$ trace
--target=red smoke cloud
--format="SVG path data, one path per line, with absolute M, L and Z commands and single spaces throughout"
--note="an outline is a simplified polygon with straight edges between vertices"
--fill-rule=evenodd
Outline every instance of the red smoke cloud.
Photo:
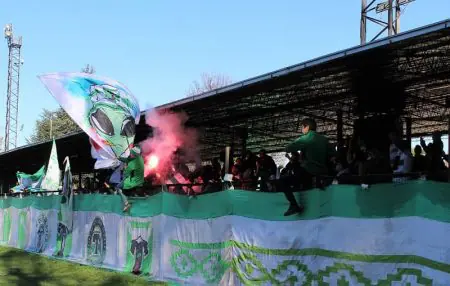
M 174 156 L 174 152 L 178 150 L 182 151 L 185 160 L 196 160 L 198 156 L 197 147 L 197 134 L 196 130 L 184 127 L 188 118 L 185 113 L 175 113 L 168 111 L 158 111 L 153 109 L 146 113 L 146 123 L 152 127 L 153 133 L 152 137 L 141 143 L 145 164 L 145 176 L 154 175 L 162 179 L 166 179 L 168 174 L 171 173 Z

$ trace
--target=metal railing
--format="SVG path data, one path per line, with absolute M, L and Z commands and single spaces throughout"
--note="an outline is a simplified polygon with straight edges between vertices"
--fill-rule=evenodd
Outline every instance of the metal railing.
M 248 191 L 273 192 L 282 192 L 275 187 L 270 191 L 261 190 L 258 185 L 268 183 L 278 187 L 288 177 L 282 177 L 277 179 L 259 180 L 241 180 L 230 182 L 195 183 L 179 184 L 159 184 L 155 185 L 151 184 L 143 186 L 141 189 L 144 196 L 153 195 L 162 192 L 168 192 L 182 195 L 195 196 L 228 190 L 235 188 L 240 189 L 240 186 L 245 185 L 252 188 L 246 188 L 242 189 Z M 444 170 L 441 172 L 430 173 L 424 172 L 416 172 L 392 174 L 380 173 L 382 174 L 368 174 L 363 176 L 351 174 L 344 174 L 338 177 L 325 175 L 321 176 L 314 176 L 312 188 L 322 188 L 323 189 L 333 184 L 340 184 L 339 181 L 345 181 L 344 185 L 374 185 L 382 183 L 396 183 L 394 179 L 403 177 L 405 181 L 412 180 L 427 180 L 445 182 L 449 182 L 449 171 Z M 20 193 L 5 193 L 3 197 L 21 197 L 33 195 L 38 196 L 59 195 L 62 191 L 48 191 L 45 190 L 37 192 L 31 192 L 27 191 Z M 99 193 L 104 194 L 114 194 L 114 188 L 99 188 L 94 191 L 82 189 L 74 189 L 74 195 Z M 194 191 L 194 187 L 201 187 L 201 192 Z M 299 190 L 309 190 L 311 188 L 303 189 L 300 186 Z

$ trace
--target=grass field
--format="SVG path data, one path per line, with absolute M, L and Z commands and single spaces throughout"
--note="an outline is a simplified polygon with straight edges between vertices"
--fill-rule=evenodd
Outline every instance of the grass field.
M 130 274 L 122 274 L 115 272 L 109 271 L 53 259 L 11 248 L 4 247 L 0 247 L 0 285 L 19 286 L 32 286 L 37 285 L 41 286 L 90 285 L 112 286 L 131 285 L 165 285 L 162 283 L 149 282 L 142 278 L 136 277 Z

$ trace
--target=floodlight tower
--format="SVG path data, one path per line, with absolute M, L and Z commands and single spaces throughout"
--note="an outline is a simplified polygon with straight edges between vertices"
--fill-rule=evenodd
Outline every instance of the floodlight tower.
M 7 91 L 6 113 L 5 136 L 5 151 L 16 148 L 17 147 L 18 123 L 19 97 L 19 90 L 20 68 L 23 63 L 21 58 L 22 36 L 15 38 L 13 34 L 13 28 L 12 24 L 7 24 L 4 29 L 4 34 L 9 50 L 8 70 Z
M 371 0 L 369 4 L 367 4 L 367 0 L 361 0 L 362 5 L 361 16 L 360 31 L 360 35 L 361 45 L 366 43 L 367 20 L 379 25 L 383 28 L 381 30 L 371 41 L 377 40 L 377 38 L 387 30 L 388 30 L 388 36 L 391 36 L 400 32 L 400 26 L 401 6 L 406 5 L 416 0 L 390 0 L 379 3 L 375 6 L 376 0 Z M 374 10 L 378 13 L 388 12 L 388 22 L 383 21 L 369 16 L 366 14 Z M 394 17 L 393 13 L 395 7 L 395 22 Z

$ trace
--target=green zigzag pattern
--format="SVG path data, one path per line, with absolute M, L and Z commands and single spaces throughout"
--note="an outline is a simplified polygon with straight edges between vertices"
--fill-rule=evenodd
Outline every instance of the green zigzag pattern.
M 254 253 L 263 253 L 267 255 L 288 256 L 317 256 L 358 261 L 362 259 L 351 259 L 350 254 L 324 250 L 320 251 L 304 250 L 289 250 L 263 249 L 232 241 L 217 243 L 189 243 L 178 241 L 171 241 L 172 244 L 180 249 L 172 253 L 170 260 L 172 267 L 180 278 L 188 278 L 199 272 L 207 283 L 218 283 L 223 275 L 230 267 L 244 285 L 262 285 L 268 283 L 272 285 L 295 285 L 300 282 L 304 285 L 311 285 L 316 281 L 320 286 L 329 285 L 327 281 L 332 274 L 338 274 L 343 271 L 347 271 L 348 275 L 363 285 L 373 285 L 371 280 L 365 277 L 363 273 L 355 270 L 353 265 L 340 262 L 336 262 L 315 274 L 310 271 L 308 266 L 297 260 L 284 260 L 274 269 L 268 270 Z M 425 285 L 433 285 L 433 280 L 423 276 L 421 269 L 399 267 L 395 274 L 389 274 L 384 278 L 379 279 L 375 285 L 389 285 L 393 282 L 401 282 L 404 275 L 416 277 L 418 283 Z M 421 260 L 414 256 L 405 259 L 405 255 L 398 256 L 393 255 L 388 257 L 383 256 L 383 262 L 376 258 L 368 259 L 363 262 L 372 263 L 380 262 L 387 263 L 407 263 L 416 264 L 426 267 L 430 267 L 430 263 L 420 264 Z M 241 250 L 240 254 L 229 263 L 221 259 L 221 250 L 229 246 L 234 246 Z M 206 250 L 208 254 L 205 259 L 197 259 L 192 255 L 191 250 Z M 450 265 L 438 262 L 436 269 L 450 274 Z M 339 286 L 350 285 L 345 275 L 339 275 L 337 282 Z M 297 275 L 290 274 L 284 280 L 278 276 L 293 268 L 297 269 Z M 205 272 L 205 266 L 209 268 Z M 257 274 L 256 278 L 251 276 Z M 366 258 L 370 256 L 364 255 Z

